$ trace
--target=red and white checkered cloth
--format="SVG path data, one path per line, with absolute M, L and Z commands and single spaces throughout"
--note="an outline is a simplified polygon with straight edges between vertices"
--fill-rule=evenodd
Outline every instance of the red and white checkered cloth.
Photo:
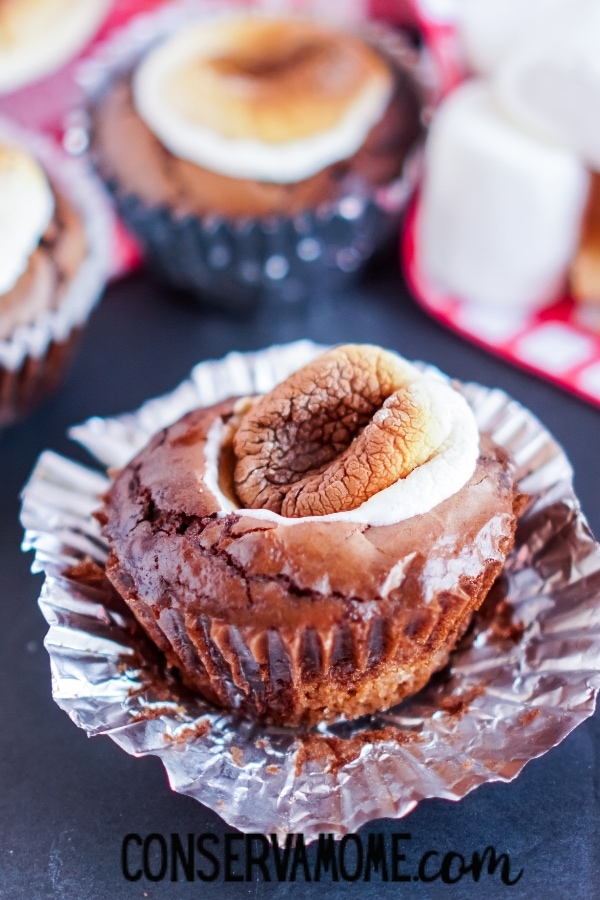
M 578 308 L 569 296 L 560 297 L 555 304 L 536 313 L 475 307 L 458 298 L 443 293 L 430 283 L 421 267 L 415 227 L 419 205 L 417 196 L 406 218 L 402 242 L 402 262 L 407 281 L 418 303 L 440 322 L 471 341 L 510 362 L 556 384 L 596 406 L 600 406 L 600 335 L 585 328 L 578 319 Z M 467 75 L 453 21 L 456 0 L 415 0 L 415 12 L 438 71 L 442 94 L 447 93 Z

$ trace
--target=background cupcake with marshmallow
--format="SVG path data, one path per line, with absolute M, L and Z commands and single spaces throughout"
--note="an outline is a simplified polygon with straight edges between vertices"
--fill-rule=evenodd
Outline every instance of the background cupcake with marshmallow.
M 84 325 L 103 287 L 108 268 L 108 227 L 96 182 L 77 161 L 66 158 L 48 142 L 5 121 L 0 120 L 0 427 L 21 417 L 54 390 L 64 376 Z
M 5 94 L 21 88 L 52 73 L 77 54 L 81 50 L 101 24 L 110 6 L 110 0 L 16 0 L 4 0 L 0 5 L 0 94 Z
M 404 200 L 402 176 L 406 161 L 421 135 L 421 93 L 414 74 L 415 55 L 399 37 L 376 27 L 364 36 L 309 19 L 232 12 L 209 18 L 183 6 L 164 10 L 144 20 L 143 37 L 137 21 L 98 57 L 105 74 L 92 86 L 91 149 L 96 166 L 114 194 L 123 219 L 141 240 L 150 263 L 170 282 L 231 307 L 249 307 L 267 293 L 293 302 L 315 286 L 330 287 L 357 271 L 395 221 Z

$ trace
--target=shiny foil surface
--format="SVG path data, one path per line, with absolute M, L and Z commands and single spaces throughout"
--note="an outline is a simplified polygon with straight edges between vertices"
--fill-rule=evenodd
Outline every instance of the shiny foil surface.
M 217 812 L 228 824 L 246 832 L 278 833 L 301 832 L 308 841 L 322 832 L 351 833 L 373 818 L 405 816 L 426 796 L 457 800 L 483 782 L 514 780 L 526 762 L 547 752 L 593 712 L 600 679 L 600 549 L 589 530 L 572 487 L 572 473 L 567 457 L 540 422 L 528 411 L 499 390 L 468 384 L 462 386 L 480 427 L 511 452 L 517 464 L 519 487 L 529 498 L 519 524 L 515 546 L 496 585 L 443 672 L 436 674 L 424 690 L 386 713 L 308 730 L 264 727 L 218 711 L 182 687 L 102 574 L 108 550 L 93 515 L 108 484 L 107 475 L 47 451 L 41 456 L 23 493 L 24 549 L 36 551 L 33 570 L 46 572 L 39 603 L 50 628 L 45 642 L 51 661 L 54 700 L 88 735 L 106 734 L 132 755 L 155 754 L 163 761 L 172 789 L 191 796 Z M 146 403 L 138 412 L 109 419 L 92 418 L 70 432 L 106 468 L 121 468 L 160 429 L 196 406 L 212 404 L 233 394 L 263 393 L 325 349 L 304 341 L 251 354 L 232 353 L 219 362 L 201 362 L 173 393 Z

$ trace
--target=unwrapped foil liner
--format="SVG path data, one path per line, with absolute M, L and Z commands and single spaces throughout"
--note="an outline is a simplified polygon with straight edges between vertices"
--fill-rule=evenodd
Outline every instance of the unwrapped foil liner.
M 110 179 L 106 185 L 125 224 L 141 243 L 149 265 L 167 282 L 229 310 L 251 310 L 261 301 L 272 300 L 278 304 L 296 303 L 309 297 L 315 290 L 337 290 L 355 276 L 375 250 L 397 231 L 402 212 L 416 182 L 420 168 L 420 151 L 416 148 L 407 155 L 401 177 L 365 196 L 351 194 L 289 217 L 279 215 L 230 219 L 215 214 L 184 214 L 165 205 L 151 205 Z M 117 77 L 130 72 L 135 63 L 157 43 L 194 20 L 222 15 L 228 10 L 240 10 L 236 4 L 184 0 L 136 17 L 97 48 L 79 69 L 78 79 L 92 107 Z M 376 23 L 366 23 L 362 29 L 390 56 L 413 70 L 415 89 L 426 83 L 430 75 L 421 73 L 416 54 L 401 36 Z M 65 137 L 66 146 L 79 152 L 88 145 L 91 125 L 86 116 L 73 116 Z M 92 138 L 91 157 L 95 158 Z
M 457 800 L 483 782 L 513 780 L 527 761 L 546 752 L 593 712 L 600 679 L 600 550 L 589 530 L 572 487 L 572 470 L 562 450 L 532 414 L 500 391 L 468 383 L 462 386 L 480 427 L 515 456 L 520 488 L 530 496 L 503 574 L 452 657 L 450 668 L 435 676 L 424 690 L 386 713 L 308 730 L 265 727 L 217 710 L 184 690 L 101 573 L 82 561 L 105 562 L 108 550 L 93 515 L 109 482 L 106 476 L 48 451 L 42 455 L 23 493 L 24 548 L 36 550 L 33 570 L 47 573 L 39 602 L 50 628 L 45 642 L 51 659 L 54 700 L 90 735 L 107 734 L 131 755 L 155 754 L 163 760 L 172 789 L 193 796 L 241 831 L 283 834 L 302 832 L 309 841 L 320 832 L 351 833 L 373 818 L 406 816 L 426 796 Z M 92 418 L 70 433 L 107 467 L 120 468 L 147 443 L 150 436 L 188 411 L 232 395 L 266 391 L 324 349 L 305 341 L 250 354 L 232 353 L 219 362 L 202 362 L 173 393 L 146 403 L 138 412 L 110 419 Z

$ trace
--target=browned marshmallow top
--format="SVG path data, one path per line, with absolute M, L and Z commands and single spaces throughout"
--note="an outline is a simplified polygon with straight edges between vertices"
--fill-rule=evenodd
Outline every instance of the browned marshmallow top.
M 167 90 L 170 102 L 190 121 L 234 139 L 250 138 L 270 143 L 278 143 L 305 138 L 333 128 L 369 83 L 380 82 L 391 87 L 392 75 L 384 59 L 358 38 L 346 32 L 334 32 L 317 23 L 293 19 L 245 18 L 215 26 L 226 31 L 226 38 L 206 57 L 192 59 L 174 71 L 168 79 Z
M 330 351 L 292 375 L 270 393 L 258 399 L 244 416 L 232 440 L 236 461 L 234 479 L 236 492 L 244 507 L 265 508 L 292 517 L 328 514 L 351 510 L 407 475 L 427 460 L 440 445 L 444 435 L 441 424 L 433 414 L 428 397 L 416 379 L 416 371 L 395 355 L 369 345 L 347 345 Z

